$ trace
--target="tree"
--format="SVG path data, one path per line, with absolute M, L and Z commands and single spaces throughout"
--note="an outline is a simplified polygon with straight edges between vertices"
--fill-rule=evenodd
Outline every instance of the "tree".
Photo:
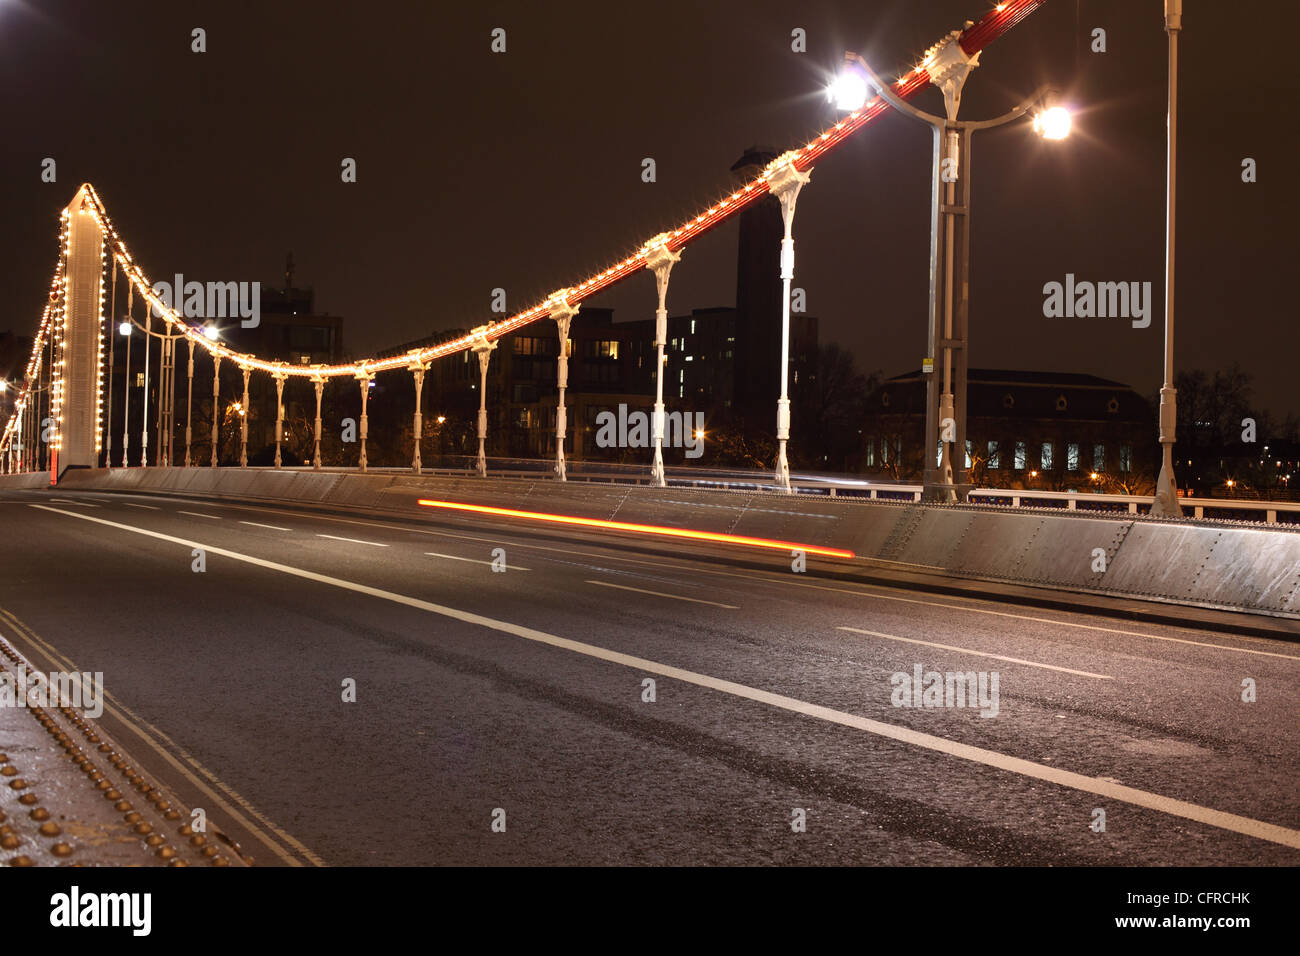
M 1252 411 L 1252 389 L 1250 375 L 1235 363 L 1230 370 L 1209 372 L 1197 369 L 1176 373 L 1175 382 L 1177 393 L 1177 457 L 1184 460 L 1201 455 L 1216 456 L 1233 445 L 1242 445 L 1243 419 L 1254 418 L 1261 433 L 1268 419 L 1267 413 Z
M 856 471 L 860 469 L 862 450 L 862 428 L 868 397 L 879 381 L 879 372 L 865 375 L 857 371 L 852 353 L 834 342 L 819 346 L 814 374 L 800 384 L 792 427 L 791 456 L 800 466 L 839 471 Z

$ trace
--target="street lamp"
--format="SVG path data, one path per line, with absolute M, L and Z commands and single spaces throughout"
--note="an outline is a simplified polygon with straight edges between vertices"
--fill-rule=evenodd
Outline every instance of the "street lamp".
M 159 466 L 171 465 L 174 420 L 175 346 L 177 341 L 185 336 L 185 332 L 153 331 L 151 321 L 142 326 L 129 314 L 118 326 L 119 333 L 128 338 L 127 348 L 124 397 L 123 467 L 127 467 L 128 424 L 130 381 L 130 355 L 131 341 L 135 328 L 146 334 L 146 346 L 155 338 L 160 340 L 160 392 L 156 410 L 157 462 Z M 147 466 L 147 436 L 149 403 L 148 388 L 148 352 L 146 352 L 146 373 L 144 398 L 141 466 Z M 192 390 L 193 366 L 193 343 L 191 339 L 189 353 L 187 404 Z M 188 467 L 190 435 L 190 412 L 187 408 L 186 463 Z
M 210 323 L 205 325 L 204 325 L 202 330 L 205 337 L 210 341 L 217 341 L 220 336 L 219 329 Z
M 1070 134 L 1070 111 L 1055 102 L 1056 89 L 1045 85 L 1000 118 L 978 122 L 956 120 L 965 79 L 978 63 L 978 54 L 969 57 L 960 46 L 958 31 L 928 51 L 923 64 L 932 82 L 945 96 L 946 118 L 921 111 L 897 96 L 890 85 L 879 78 L 861 56 L 847 51 L 842 72 L 827 92 L 840 109 L 859 110 L 865 103 L 869 86 L 894 109 L 930 125 L 934 131 L 928 358 L 922 372 L 927 375 L 926 423 L 923 441 L 923 500 L 953 503 L 964 498 L 971 485 L 955 483 L 951 448 L 965 449 L 969 298 L 971 139 L 973 131 L 997 127 L 1020 119 L 1038 106 L 1033 128 L 1045 139 L 1061 140 Z M 934 357 L 942 352 L 942 393 L 935 375 Z M 932 457 L 935 440 L 939 448 L 937 468 Z
M 1177 40 L 1181 25 L 1182 0 L 1165 0 L 1165 28 L 1168 35 L 1168 68 L 1166 242 L 1166 282 L 1163 386 L 1160 391 L 1159 422 L 1159 441 L 1162 447 L 1162 464 L 1157 480 L 1151 514 L 1169 517 L 1180 517 L 1182 512 L 1176 493 L 1173 458 L 1176 426 L 1176 391 L 1173 385 L 1174 371 L 1174 297 L 1176 162 L 1177 100 Z
M 1035 114 L 1033 121 L 1033 131 L 1045 139 L 1056 141 L 1066 139 L 1070 134 L 1072 126 L 1072 115 L 1068 109 L 1060 106 L 1054 106 Z
M 840 111 L 849 112 L 860 110 L 866 103 L 869 90 L 868 84 L 864 77 L 856 70 L 846 69 L 827 87 L 828 98 Z

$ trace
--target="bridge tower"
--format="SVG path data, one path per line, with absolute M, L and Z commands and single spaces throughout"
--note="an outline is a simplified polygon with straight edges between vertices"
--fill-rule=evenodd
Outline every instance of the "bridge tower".
M 98 467 L 102 441 L 102 380 L 104 268 L 104 230 L 93 208 L 88 185 L 83 185 L 63 212 L 64 276 L 60 314 L 56 323 L 53 389 L 54 421 L 51 462 L 51 483 L 70 467 Z

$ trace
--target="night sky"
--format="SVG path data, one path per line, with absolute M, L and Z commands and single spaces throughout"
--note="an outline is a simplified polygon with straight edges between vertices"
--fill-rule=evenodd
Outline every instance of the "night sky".
M 93 182 L 148 276 L 282 283 L 286 251 L 297 260 L 296 284 L 314 286 L 317 309 L 345 316 L 344 343 L 355 357 L 442 329 L 486 322 L 491 289 L 505 287 L 511 313 L 616 261 L 734 188 L 728 169 L 748 145 L 797 146 L 833 119 L 822 90 L 846 48 L 861 52 L 886 76 L 913 65 L 928 45 L 989 9 L 989 0 L 856 0 L 849 2 L 508 3 L 65 0 L 0 0 L 0 96 L 4 99 L 2 329 L 33 333 L 56 255 L 57 214 L 84 180 Z M 1078 110 L 1074 138 L 1059 144 L 1037 141 L 1026 123 L 975 135 L 971 366 L 1086 372 L 1130 383 L 1146 395 L 1159 386 L 1163 322 L 1165 38 L 1160 0 L 1053 0 L 988 49 L 967 84 L 962 119 L 997 116 L 1047 80 L 1060 84 Z M 1259 410 L 1300 414 L 1293 369 L 1300 350 L 1294 305 L 1281 297 L 1296 268 L 1293 105 L 1299 80 L 1283 29 L 1292 5 L 1254 0 L 1219 5 L 1188 0 L 1181 45 L 1177 363 L 1181 368 L 1242 366 L 1255 377 Z M 930 129 L 906 117 L 888 116 L 824 159 L 798 201 L 796 278 L 826 340 L 849 346 L 862 369 L 892 375 L 918 367 L 924 352 L 928 282 Z M 1123 319 L 1044 319 L 1042 286 L 1069 273 L 1095 281 L 1152 281 L 1156 297 L 1151 328 L 1136 331 Z M 735 227 L 731 224 L 686 249 L 669 288 L 670 313 L 735 303 Z M 653 315 L 653 280 L 647 273 L 589 301 L 629 320 Z M 57 159 L 58 183 L 40 182 L 41 159 Z M 342 158 L 357 159 L 358 183 L 340 182 Z M 207 30 L 207 53 L 190 53 L 192 27 Z M 1258 183 L 1241 182 L 1242 158 L 1258 160 Z M 1089 52 L 1093 28 L 1106 29 L 1108 53 Z M 507 53 L 490 52 L 492 28 L 507 30 Z M 642 158 L 656 159 L 658 182 L 641 182 Z M 808 52 L 791 52 L 793 28 L 807 30 Z M 914 102 L 939 112 L 942 99 L 931 90 Z

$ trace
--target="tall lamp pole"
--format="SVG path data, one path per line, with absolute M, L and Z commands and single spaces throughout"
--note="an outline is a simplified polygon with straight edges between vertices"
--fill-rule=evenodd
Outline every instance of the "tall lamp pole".
M 1053 86 L 1045 85 L 1004 115 L 987 121 L 957 121 L 964 80 L 978 63 L 978 53 L 970 57 L 961 49 L 959 30 L 954 33 L 927 52 L 924 65 L 933 83 L 944 94 L 946 118 L 921 111 L 896 95 L 890 85 L 877 76 L 863 58 L 851 52 L 845 54 L 847 69 L 829 92 L 841 109 L 859 110 L 867 99 L 868 82 L 891 107 L 933 127 L 934 137 L 929 311 L 930 321 L 926 416 L 923 444 L 923 499 L 951 503 L 963 500 L 972 485 L 954 481 L 953 446 L 963 454 L 966 446 L 970 241 L 971 137 L 974 131 L 1001 126 L 1024 117 L 1035 106 L 1043 107 L 1057 94 Z M 1070 116 L 1062 107 L 1052 107 L 1035 116 L 1034 130 L 1047 139 L 1063 139 L 1069 132 Z M 938 382 L 932 360 L 942 354 L 942 379 Z M 867 81 L 852 71 L 859 67 Z
M 1178 34 L 1181 29 L 1182 0 L 1165 0 L 1165 28 L 1168 35 L 1167 188 L 1165 330 L 1163 385 L 1160 392 L 1159 425 L 1159 439 L 1162 449 L 1162 463 L 1158 478 L 1151 514 L 1168 517 L 1181 517 L 1182 511 L 1177 496 L 1173 460 L 1176 426 L 1176 390 L 1173 385 L 1174 373 L 1175 215 L 1176 181 L 1177 85 L 1177 64 Z

